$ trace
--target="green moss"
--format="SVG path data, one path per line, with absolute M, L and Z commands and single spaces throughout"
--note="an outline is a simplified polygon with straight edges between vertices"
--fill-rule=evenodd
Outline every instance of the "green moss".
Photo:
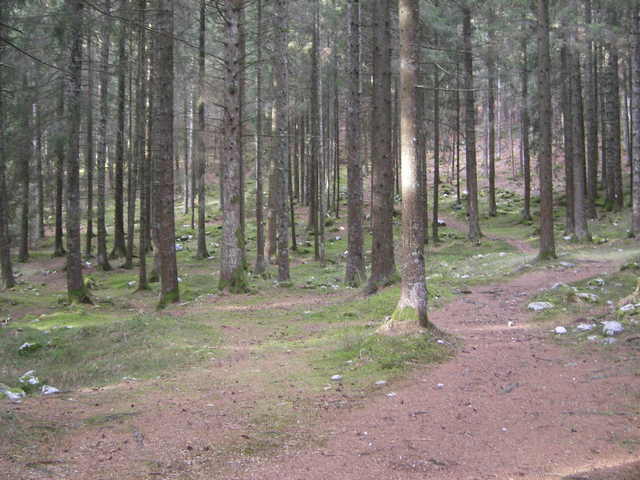
M 71 304 L 91 304 L 93 303 L 88 293 L 86 286 L 82 286 L 84 287 L 74 290 L 72 289 L 68 290 L 68 299 Z
M 156 309 L 162 309 L 171 304 L 179 302 L 180 298 L 179 286 L 176 285 L 174 289 L 161 293 L 159 301 Z

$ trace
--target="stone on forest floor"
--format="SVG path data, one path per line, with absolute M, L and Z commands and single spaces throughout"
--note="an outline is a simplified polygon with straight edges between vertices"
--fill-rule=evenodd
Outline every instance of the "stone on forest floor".
M 528 304 L 528 309 L 537 312 L 553 308 L 554 306 L 552 303 L 548 302 L 533 302 Z
M 567 329 L 565 327 L 561 326 L 557 326 L 556 328 L 555 326 L 554 332 L 557 334 L 565 334 L 567 333 Z
M 43 385 L 41 389 L 41 393 L 44 395 L 49 395 L 53 394 L 60 393 L 60 390 L 58 388 L 48 385 Z
M 31 370 L 20 376 L 18 380 L 22 384 L 34 386 L 40 384 L 40 381 L 36 375 L 34 370 Z
M 339 381 L 343 379 L 342 375 L 336 374 L 335 376 L 334 374 L 331 378 L 332 381 Z
M 619 334 L 624 331 L 624 327 L 620 322 L 616 321 L 604 321 L 603 324 L 603 333 L 606 335 L 611 336 Z
M 605 338 L 604 337 L 601 341 L 602 344 L 609 345 L 613 344 L 617 342 L 617 339 L 609 337 Z
M 20 402 L 26 395 L 23 389 L 17 388 L 11 388 L 4 384 L 0 383 L 0 398 L 6 398 L 13 402 Z
M 596 303 L 599 299 L 598 295 L 592 293 L 582 292 L 577 292 L 579 293 L 575 293 L 575 297 L 578 299 L 588 303 Z
M 589 331 L 593 329 L 597 325 L 593 324 L 581 323 L 576 326 L 576 328 L 577 330 L 582 331 Z
M 620 312 L 625 313 L 632 312 L 636 310 L 636 305 L 631 303 L 624 305 L 621 307 L 619 309 Z
M 29 353 L 37 350 L 42 347 L 42 344 L 36 342 L 32 343 L 28 342 L 24 342 L 18 349 L 18 353 Z

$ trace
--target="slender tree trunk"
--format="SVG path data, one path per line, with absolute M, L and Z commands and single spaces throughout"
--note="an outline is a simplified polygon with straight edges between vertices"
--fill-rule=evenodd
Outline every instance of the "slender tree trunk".
M 551 65 L 549 47 L 549 17 L 548 0 L 537 0 L 537 15 L 538 21 L 537 34 L 538 56 L 538 99 L 540 134 L 539 168 L 540 182 L 540 248 L 538 258 L 544 260 L 556 257 L 553 218 L 552 152 L 552 116 L 551 93 Z
M 127 220 L 126 243 L 126 251 L 125 262 L 122 267 L 126 269 L 133 268 L 134 247 L 135 235 L 135 215 L 139 170 L 138 172 L 139 158 L 134 149 L 138 148 L 137 143 L 137 134 L 134 139 L 133 126 L 133 114 L 134 110 L 133 99 L 133 74 L 129 74 L 129 119 L 128 123 L 129 137 L 129 144 L 132 145 L 128 148 L 127 163 Z M 138 99 L 137 98 L 135 108 L 137 111 L 138 105 Z
M 45 193 L 43 174 L 43 132 L 42 125 L 43 109 L 41 103 L 36 103 L 36 176 L 38 199 L 37 209 L 38 211 L 38 218 L 37 222 L 38 226 L 38 238 L 44 239 L 46 235 L 45 228 L 45 217 L 44 213 Z
M 63 227 L 63 200 L 64 188 L 65 166 L 65 153 L 63 129 L 65 112 L 64 111 L 65 99 L 64 84 L 62 84 L 59 93 L 57 113 L 59 130 L 55 140 L 56 174 L 55 209 L 55 243 L 53 257 L 61 257 L 67 254 L 64 248 Z
M 597 215 L 595 202 L 597 197 L 598 179 L 598 107 L 597 80 L 595 56 L 593 41 L 588 40 L 587 46 L 586 65 L 586 97 L 585 95 L 586 109 L 587 150 L 587 198 L 586 209 L 588 218 L 595 219 Z M 592 17 L 591 0 L 585 0 L 585 14 L 587 26 L 592 24 Z
M 400 97 L 401 167 L 403 178 L 401 183 L 403 203 L 402 211 L 402 237 L 401 292 L 400 299 L 392 317 L 395 321 L 410 320 L 415 322 L 421 327 L 431 327 L 427 314 L 427 293 L 425 277 L 424 248 L 424 216 L 421 203 L 421 179 L 418 159 L 416 153 L 416 138 L 418 133 L 416 111 L 416 95 L 417 73 L 419 67 L 418 58 L 417 26 L 419 19 L 419 7 L 418 0 L 399 0 L 400 34 Z
M 458 57 L 456 60 L 456 80 L 455 103 L 455 160 L 456 194 L 456 204 L 461 206 L 460 157 L 461 146 L 460 137 L 461 129 L 460 112 L 461 108 L 460 89 L 460 70 L 459 66 L 460 62 Z
M 607 209 L 618 211 L 622 209 L 623 203 L 621 168 L 621 133 L 619 79 L 619 62 L 618 49 L 615 42 L 611 41 L 606 44 L 608 62 L 607 60 L 605 79 L 606 83 L 605 102 L 606 128 L 605 132 L 607 176 L 607 200 L 606 205 Z M 619 23 L 615 7 L 611 6 L 608 9 L 608 16 L 609 24 L 614 27 Z
M 373 66 L 373 89 L 371 126 L 372 182 L 373 186 L 371 211 L 372 223 L 372 237 L 371 272 L 367 289 L 368 293 L 373 293 L 379 288 L 390 284 L 394 279 L 396 270 L 395 266 L 393 232 L 393 220 L 394 156 L 392 150 L 391 73 L 391 63 L 390 4 L 389 0 L 373 0 Z
M 71 57 L 69 69 L 68 127 L 67 188 L 67 216 L 66 220 L 68 253 L 66 266 L 68 298 L 71 303 L 91 303 L 82 274 L 80 223 L 80 190 L 79 185 L 80 135 L 81 113 L 80 107 L 82 56 L 82 18 L 83 2 L 79 0 L 66 0 L 66 6 L 69 10 L 71 21 Z
M 288 169 L 289 141 L 288 122 L 289 124 L 287 59 L 288 41 L 288 9 L 287 0 L 276 0 L 274 15 L 275 37 L 274 74 L 275 86 L 275 146 L 273 150 L 276 155 L 273 161 L 277 181 L 275 190 L 276 198 L 277 252 L 278 282 L 286 282 L 290 281 L 289 268 L 289 218 L 287 208 L 287 199 L 289 174 Z
M 524 182 L 524 199 L 523 220 L 527 221 L 531 221 L 531 210 L 530 206 L 531 200 L 531 170 L 530 147 L 530 128 L 529 105 L 529 83 L 528 54 L 527 50 L 528 38 L 523 35 L 521 43 L 522 53 L 521 86 L 521 142 Z
M 361 107 L 360 78 L 360 0 L 349 0 L 349 66 L 346 133 L 346 147 L 348 159 L 348 202 L 347 206 L 348 226 L 348 250 L 346 264 L 345 281 L 348 285 L 356 287 L 362 284 L 366 279 L 366 273 L 364 260 L 363 209 L 362 155 L 360 139 Z
M 9 222 L 6 183 L 6 169 L 7 159 L 5 149 L 5 118 L 6 114 L 4 98 L 5 92 L 4 69 L 0 68 L 0 271 L 2 278 L 2 282 L 5 288 L 12 288 L 15 284 L 11 256 L 11 248 L 8 227 Z M 0 64 L 3 63 L 4 52 L 6 51 L 3 39 L 6 33 L 4 21 L 4 14 L 2 9 L 0 9 Z
M 264 148 L 263 143 L 263 120 L 264 114 L 262 94 L 263 95 L 262 81 L 263 75 L 263 51 L 262 44 L 264 37 L 263 12 L 263 0 L 257 0 L 257 35 L 255 48 L 256 52 L 256 165 L 256 261 L 254 270 L 256 275 L 264 275 L 266 270 L 265 249 L 264 214 L 263 159 Z
M 632 84 L 633 88 L 632 93 L 633 103 L 632 113 L 633 121 L 633 146 L 634 150 L 632 170 L 633 168 L 633 180 L 632 225 L 632 232 L 635 237 L 640 236 L 640 6 L 636 6 L 633 12 L 633 27 L 634 31 L 633 35 L 632 68 Z
M 239 140 L 241 117 L 241 100 L 240 89 L 242 64 L 240 42 L 240 24 L 242 16 L 242 0 L 225 0 L 225 31 L 226 37 L 224 66 L 225 74 L 223 134 L 224 149 L 223 168 L 224 199 L 223 222 L 223 233 L 221 245 L 221 266 L 219 288 L 234 293 L 246 292 L 247 283 L 244 265 L 244 256 L 245 242 L 242 227 L 241 203 L 242 189 L 241 180 L 242 152 Z
M 311 136 L 310 195 L 310 223 L 314 238 L 314 260 L 324 262 L 320 236 L 321 232 L 320 224 L 325 221 L 321 216 L 322 191 L 321 186 L 321 137 L 320 104 L 320 64 L 319 0 L 314 0 L 314 23 L 312 36 L 311 85 L 310 132 Z
M 91 258 L 93 249 L 93 219 L 94 215 L 93 208 L 93 183 L 95 158 L 94 139 L 94 103 L 93 99 L 94 93 L 93 50 L 93 32 L 89 31 L 87 34 L 87 97 L 86 143 L 86 157 L 85 161 L 87 193 L 87 221 L 85 241 L 85 254 L 87 258 Z
M 207 152 L 205 143 L 206 127 L 205 103 L 204 99 L 205 89 L 205 67 L 206 13 L 206 0 L 200 0 L 199 53 L 199 63 L 197 93 L 198 98 L 197 107 L 198 123 L 196 131 L 196 156 L 197 172 L 196 181 L 192 186 L 194 192 L 197 188 L 198 204 L 198 217 L 197 250 L 196 257 L 203 259 L 209 256 L 206 245 L 206 186 L 205 177 Z
M 139 50 L 138 57 L 137 77 L 138 89 L 136 100 L 136 149 L 135 153 L 138 165 L 138 188 L 140 197 L 139 234 L 139 263 L 138 290 L 148 290 L 146 257 L 148 249 L 148 229 L 149 219 L 148 214 L 149 184 L 148 177 L 149 172 L 148 145 L 146 132 L 148 124 L 147 119 L 150 113 L 147 108 L 147 87 L 148 57 L 146 52 L 147 46 L 146 25 L 146 16 L 147 0 L 138 0 L 138 46 Z
M 580 55 L 579 51 L 573 51 L 571 57 L 571 83 L 572 87 L 570 99 L 572 103 L 573 118 L 574 162 L 573 168 L 574 216 L 575 237 L 578 241 L 582 242 L 591 240 L 587 221 L 586 202 L 586 178 L 584 113 Z
M 439 226 L 438 222 L 439 218 L 439 195 L 440 173 L 440 75 L 437 66 L 434 69 L 433 113 L 433 156 L 434 160 L 433 183 L 433 213 L 432 232 L 434 244 L 439 242 Z M 424 177 L 424 181 L 426 184 L 426 178 Z M 436 45 L 438 44 L 436 39 Z
M 572 77 L 570 73 L 571 66 L 571 55 L 567 43 L 566 35 L 563 35 L 563 44 L 561 48 L 561 105 L 563 118 L 564 148 L 565 184 L 565 197 L 566 201 L 565 222 L 565 235 L 572 235 L 575 233 L 574 216 L 574 175 L 573 169 L 575 163 L 574 158 L 574 131 L 573 122 L 574 120 L 572 98 L 572 91 L 574 87 L 571 83 Z M 567 25 L 563 25 L 563 29 L 568 29 Z
M 174 71 L 173 36 L 174 32 L 173 5 L 172 0 L 158 0 L 157 5 L 153 53 L 152 88 L 154 92 L 152 132 L 152 153 L 154 158 L 153 193 L 154 197 L 153 218 L 157 250 L 155 255 L 158 262 L 160 285 L 159 307 L 179 301 L 179 291 L 175 244 L 174 201 L 174 167 L 173 163 L 174 145 Z
M 488 139 L 489 143 L 489 214 L 492 217 L 497 215 L 495 183 L 496 132 L 495 117 L 496 104 L 495 91 L 496 74 L 495 43 L 495 16 L 492 9 L 490 9 L 489 22 L 489 46 L 487 66 L 488 74 L 488 97 L 489 135 Z
M 469 225 L 468 237 L 472 242 L 477 243 L 482 235 L 479 223 L 478 193 L 476 147 L 475 116 L 475 105 L 473 71 L 472 30 L 472 21 L 470 8 L 464 6 L 463 11 L 464 62 L 465 72 L 465 134 L 466 156 L 466 174 L 468 198 L 467 199 L 467 210 Z
M 126 27 L 123 21 L 121 28 L 118 44 L 118 96 L 116 150 L 114 199 L 115 205 L 114 228 L 114 243 L 110 258 L 126 257 L 126 249 L 124 223 L 124 173 L 125 139 L 125 119 L 126 85 L 127 55 L 126 50 Z M 122 6 L 126 5 L 127 0 L 122 0 Z
M 107 148 L 107 124 L 109 116 L 109 95 L 110 71 L 108 67 L 109 63 L 111 25 L 106 24 L 103 31 L 101 56 L 100 87 L 100 118 L 98 128 L 98 135 L 99 141 L 97 157 L 97 264 L 99 268 L 105 271 L 111 270 L 107 254 L 107 233 L 105 220 L 106 214 L 106 200 L 105 195 Z M 111 12 L 111 0 L 105 0 L 104 9 L 107 14 Z
M 30 234 L 29 229 L 30 221 L 30 164 L 33 151 L 32 132 L 32 105 L 31 96 L 25 92 L 29 92 L 29 87 L 26 73 L 23 77 L 23 96 L 22 101 L 23 115 L 22 145 L 22 154 L 19 161 L 20 171 L 20 205 L 21 209 L 20 224 L 20 243 L 18 257 L 18 262 L 27 262 L 29 259 L 29 244 Z

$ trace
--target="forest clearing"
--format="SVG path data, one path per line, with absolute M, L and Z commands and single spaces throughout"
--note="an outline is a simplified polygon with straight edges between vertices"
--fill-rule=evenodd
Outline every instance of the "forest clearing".
M 437 0 L 4 0 L 0 12 L 0 478 L 32 480 L 245 479 L 640 480 L 640 4 L 630 0 L 441 1 Z

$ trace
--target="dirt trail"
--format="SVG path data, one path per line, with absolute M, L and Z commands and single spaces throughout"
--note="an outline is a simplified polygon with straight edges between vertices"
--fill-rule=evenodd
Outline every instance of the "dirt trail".
M 367 406 L 347 413 L 338 412 L 324 419 L 321 434 L 329 437 L 324 446 L 243 464 L 237 473 L 223 478 L 244 479 L 425 479 L 477 480 L 484 479 L 557 479 L 578 472 L 636 461 L 638 455 L 627 447 L 640 441 L 640 427 L 637 416 L 637 400 L 640 388 L 632 352 L 621 351 L 613 358 L 596 351 L 587 355 L 549 341 L 546 332 L 528 323 L 532 316 L 523 309 L 528 296 L 559 281 L 571 282 L 604 273 L 611 265 L 588 263 L 569 270 L 553 270 L 532 272 L 503 284 L 479 287 L 472 294 L 460 298 L 432 315 L 432 320 L 441 328 L 462 338 L 465 346 L 458 356 L 448 363 L 414 375 L 401 385 L 395 385 L 384 395 L 371 399 Z

